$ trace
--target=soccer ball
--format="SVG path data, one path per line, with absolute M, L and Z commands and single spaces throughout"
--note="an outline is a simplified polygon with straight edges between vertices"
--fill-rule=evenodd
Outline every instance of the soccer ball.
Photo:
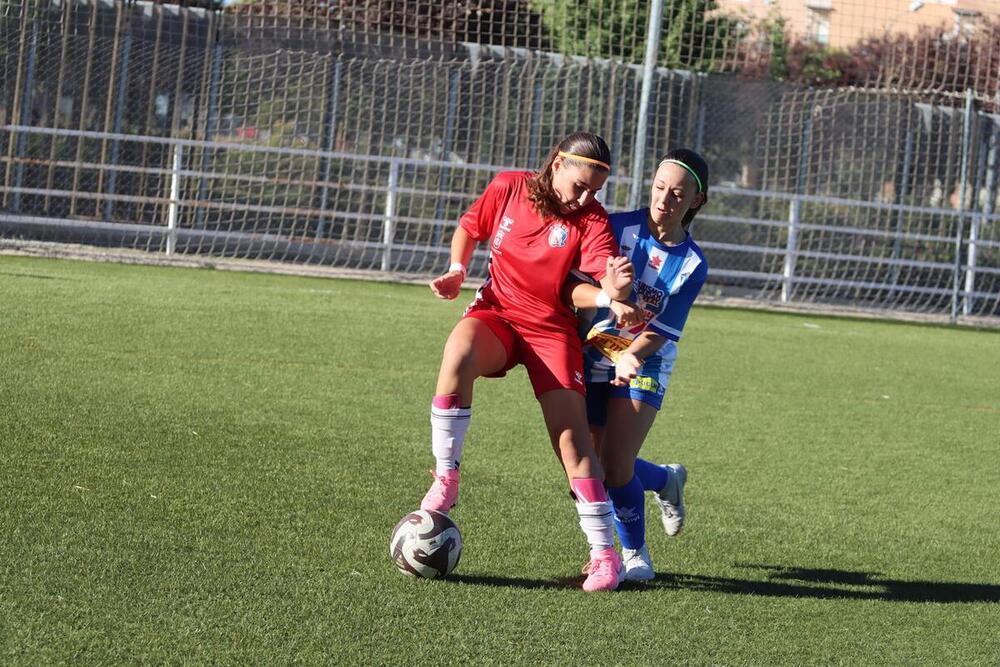
M 397 523 L 393 531 L 390 544 L 390 556 L 400 571 L 406 575 L 427 578 L 441 578 L 452 572 L 458 563 L 462 548 L 462 537 L 456 525 L 447 515 L 437 511 L 417 510 L 406 515 Z

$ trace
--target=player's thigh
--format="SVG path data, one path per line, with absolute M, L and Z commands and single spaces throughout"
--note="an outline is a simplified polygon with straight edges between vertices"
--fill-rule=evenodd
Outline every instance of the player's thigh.
M 497 332 L 482 319 L 467 317 L 460 320 L 455 326 L 446 342 L 441 365 L 441 375 L 452 374 L 474 378 L 496 373 L 504 369 L 508 364 L 509 348 L 502 339 L 502 332 Z
M 554 446 L 564 444 L 579 450 L 591 452 L 593 448 L 586 416 L 586 407 L 583 394 L 571 389 L 552 389 L 538 396 L 547 430 Z
M 615 486 L 625 484 L 631 478 L 635 460 L 649 432 L 658 412 L 656 408 L 640 400 L 629 397 L 613 397 L 608 400 L 607 409 L 607 421 L 601 449 L 601 457 L 610 482 Z
M 541 394 L 538 398 L 548 433 L 554 450 L 569 479 L 586 478 L 596 478 L 603 479 L 604 473 L 594 449 L 587 423 L 585 402 L 582 393 L 572 389 L 554 389 Z
M 586 386 L 586 393 L 585 400 L 591 440 L 595 451 L 600 455 L 605 433 L 605 427 L 607 420 L 607 405 L 610 384 L 606 382 L 588 382 Z

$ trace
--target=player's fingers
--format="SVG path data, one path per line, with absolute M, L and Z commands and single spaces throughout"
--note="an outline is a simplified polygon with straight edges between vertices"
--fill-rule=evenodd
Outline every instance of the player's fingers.
M 448 279 L 448 275 L 437 278 L 430 282 L 431 291 L 439 298 L 446 299 L 454 299 L 458 294 L 458 289 Z

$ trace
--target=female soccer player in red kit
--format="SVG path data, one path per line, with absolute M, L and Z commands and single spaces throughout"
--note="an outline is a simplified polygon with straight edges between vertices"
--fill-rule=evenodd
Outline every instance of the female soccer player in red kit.
M 615 590 L 621 577 L 621 560 L 614 548 L 612 506 L 604 487 L 604 474 L 588 433 L 581 347 L 573 311 L 560 299 L 560 290 L 571 271 L 581 272 L 600 282 L 605 300 L 626 298 L 631 288 L 631 266 L 619 254 L 604 208 L 594 199 L 610 173 L 610 150 L 602 138 L 582 131 L 566 137 L 550 152 L 540 172 L 506 172 L 498 174 L 471 208 L 462 216 L 451 243 L 450 271 L 430 282 L 431 290 L 443 300 L 457 297 L 476 243 L 490 242 L 489 276 L 447 339 L 431 409 L 432 450 L 436 460 L 434 482 L 421 503 L 421 509 L 448 512 L 458 497 L 459 464 L 470 419 L 474 380 L 480 377 L 499 377 L 519 363 L 524 364 L 541 409 L 553 447 L 567 475 L 583 529 L 591 549 L 584 591 Z

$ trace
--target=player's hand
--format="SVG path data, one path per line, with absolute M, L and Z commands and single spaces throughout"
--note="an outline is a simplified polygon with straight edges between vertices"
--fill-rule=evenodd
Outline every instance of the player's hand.
M 448 272 L 431 281 L 429 285 L 432 291 L 438 298 L 452 300 L 458 296 L 465 277 L 465 272 L 457 270 Z
M 627 301 L 612 301 L 609 307 L 616 317 L 616 326 L 620 329 L 633 326 L 640 324 L 644 321 L 644 315 L 642 310 L 637 307 L 634 303 Z
M 631 380 L 637 376 L 639 370 L 642 366 L 643 362 L 638 359 L 634 354 L 626 351 L 621 354 L 615 366 L 615 377 L 610 383 L 615 386 L 628 386 Z
M 607 257 L 606 266 L 606 273 L 611 279 L 611 287 L 616 290 L 626 290 L 631 287 L 634 277 L 634 268 L 629 258 L 624 256 Z

